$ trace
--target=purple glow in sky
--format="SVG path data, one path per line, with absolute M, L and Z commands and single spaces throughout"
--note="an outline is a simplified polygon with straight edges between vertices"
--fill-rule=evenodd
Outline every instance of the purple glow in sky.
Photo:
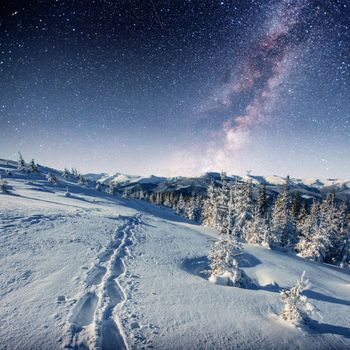
M 40 163 L 59 168 L 75 166 L 82 172 L 122 172 L 134 174 L 195 175 L 205 171 L 222 171 L 239 174 L 251 169 L 255 174 L 289 174 L 296 177 L 350 177 L 350 6 L 347 0 L 331 1 L 294 0 L 274 1 L 159 1 L 155 2 L 137 1 L 93 2 L 79 1 L 41 1 L 9 2 L 1 5 L 1 45 L 0 158 L 15 158 L 19 150 L 27 158 L 34 158 Z

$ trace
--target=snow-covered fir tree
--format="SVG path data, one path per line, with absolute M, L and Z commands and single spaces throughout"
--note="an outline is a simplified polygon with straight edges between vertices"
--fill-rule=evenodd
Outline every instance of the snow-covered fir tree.
M 101 183 L 97 182 L 96 183 L 95 189 L 98 191 L 102 191 L 102 187 Z
M 299 191 L 295 192 L 292 199 L 291 208 L 291 213 L 292 217 L 296 223 L 297 221 L 299 216 L 301 204 L 301 199 Z
M 214 182 L 212 180 L 208 187 L 207 192 L 207 197 L 203 205 L 203 210 L 202 221 L 204 226 L 208 227 L 217 228 L 218 214 L 217 202 L 216 197 L 217 199 L 217 193 Z
M 122 197 L 125 198 L 129 198 L 130 196 L 130 190 L 128 188 L 124 188 Z
M 210 269 L 211 269 L 209 281 L 213 283 L 245 288 L 250 284 L 250 279 L 239 266 L 238 257 L 244 252 L 241 243 L 238 242 L 237 237 L 224 235 L 222 234 L 216 242 L 214 242 L 209 253 Z
M 298 241 L 296 246 L 296 250 L 300 256 L 313 260 L 317 260 L 316 248 L 318 244 L 316 234 L 318 229 L 319 221 L 319 203 L 316 201 L 314 201 L 310 210 L 310 214 L 307 213 L 306 205 L 302 207 L 299 216 L 297 223 Z
M 181 193 L 177 202 L 176 209 L 176 213 L 179 215 L 184 215 L 185 213 L 186 208 L 185 201 L 184 201 L 182 193 Z
M 257 199 L 257 203 L 256 203 L 258 210 L 259 215 L 264 218 L 267 216 L 268 210 L 268 201 L 266 189 L 266 185 L 264 184 L 263 184 L 259 186 L 259 187 Z
M 305 270 L 301 277 L 297 282 L 292 288 L 281 291 L 280 295 L 281 301 L 284 306 L 280 317 L 284 320 L 294 325 L 299 326 L 305 324 L 309 322 L 311 316 L 316 312 L 316 308 L 309 302 L 306 296 L 301 294 L 308 284 L 308 280 L 305 279 Z
M 228 215 L 230 198 L 230 190 L 227 181 L 225 172 L 221 172 L 221 188 L 217 191 L 216 200 L 216 209 L 217 211 L 216 228 L 220 231 L 227 234 L 229 233 L 230 224 Z
M 25 171 L 26 169 L 26 165 L 21 153 L 19 152 L 18 154 L 17 169 L 21 171 Z
M 285 185 L 282 190 L 277 197 L 273 208 L 272 215 L 272 227 L 274 238 L 275 243 L 283 247 L 289 247 L 296 243 L 296 235 L 295 226 L 293 218 L 291 214 L 291 200 L 289 186 L 289 177 L 287 177 Z
M 186 217 L 191 220 L 193 220 L 197 222 L 200 222 L 201 218 L 201 201 L 199 196 L 194 193 L 192 193 L 192 195 L 189 200 L 186 206 Z
M 111 195 L 114 196 L 116 194 L 117 190 L 117 188 L 116 184 L 111 181 L 111 183 L 110 181 L 107 189 L 106 192 Z
M 162 194 L 161 192 L 157 192 L 156 197 L 156 204 L 158 205 L 162 205 L 163 201 L 162 198 Z
M 273 239 L 270 228 L 268 224 L 267 219 L 261 216 L 258 204 L 254 209 L 252 218 L 248 221 L 245 234 L 245 238 L 248 243 L 255 244 L 259 244 L 267 248 L 270 248 Z
M 0 193 L 8 193 L 7 181 L 3 179 L 1 175 L 0 176 Z
M 138 190 L 137 198 L 141 200 L 144 200 L 145 198 L 145 197 L 144 193 L 142 189 L 141 188 L 139 192 Z
M 77 169 L 76 168 L 72 168 L 71 171 L 72 176 L 76 177 L 76 179 L 79 175 L 79 173 Z
M 66 190 L 65 195 L 64 193 L 65 197 L 70 197 L 71 196 L 71 192 L 70 194 L 69 190 L 67 186 Z
M 57 184 L 58 182 L 58 181 L 57 177 L 53 174 L 49 172 L 46 176 L 48 182 L 52 184 Z
M 68 168 L 64 168 L 63 172 L 62 173 L 62 177 L 66 179 L 68 179 L 71 175 L 70 170 L 69 172 Z
M 29 172 L 33 173 L 38 171 L 38 168 L 34 160 L 35 159 L 32 159 L 29 164 L 28 167 Z
M 235 236 L 241 237 L 245 239 L 245 236 L 248 223 L 251 219 L 253 215 L 254 206 L 253 199 L 252 187 L 250 182 L 244 182 L 240 183 L 237 183 L 235 187 L 235 201 L 234 206 L 235 220 L 232 232 Z
M 78 184 L 83 186 L 87 185 L 87 180 L 83 175 L 79 174 L 78 177 Z
M 337 254 L 338 243 L 340 231 L 339 228 L 339 224 L 338 209 L 335 203 L 335 198 L 334 194 L 328 194 L 321 204 L 319 208 L 319 223 L 317 233 L 318 233 L 319 253 L 319 257 L 317 260 L 321 262 L 326 261 L 324 262 L 335 263 L 334 259 Z

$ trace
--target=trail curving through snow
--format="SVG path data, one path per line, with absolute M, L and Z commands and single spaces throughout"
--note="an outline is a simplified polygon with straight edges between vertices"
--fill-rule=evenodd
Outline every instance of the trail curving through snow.
M 142 215 L 138 214 L 137 215 L 128 217 L 122 217 L 123 223 L 116 232 L 114 241 L 99 255 L 93 268 L 88 271 L 85 283 L 85 292 L 76 303 L 71 311 L 68 322 L 67 341 L 65 347 L 76 349 L 99 349 L 103 350 L 116 349 L 129 349 L 121 323 L 116 311 L 122 307 L 125 300 L 125 294 L 118 280 L 121 275 L 125 274 L 125 267 L 123 258 L 129 254 L 128 247 L 132 245 L 134 241 L 133 236 L 142 223 Z

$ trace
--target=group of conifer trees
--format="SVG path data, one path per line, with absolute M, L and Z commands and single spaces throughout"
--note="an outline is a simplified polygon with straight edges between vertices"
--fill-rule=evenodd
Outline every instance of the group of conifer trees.
M 124 196 L 144 199 L 159 205 L 164 205 L 173 209 L 180 215 L 196 221 L 205 226 L 215 228 L 222 235 L 226 237 L 235 237 L 249 243 L 262 245 L 267 248 L 280 248 L 294 250 L 301 256 L 315 261 L 341 265 L 342 266 L 349 265 L 350 259 L 350 219 L 346 203 L 337 201 L 334 194 L 329 194 L 323 199 L 314 199 L 311 207 L 299 192 L 292 193 L 289 176 L 276 197 L 267 191 L 265 185 L 255 186 L 251 182 L 239 181 L 229 181 L 223 172 L 219 186 L 213 180 L 208 187 L 206 197 L 200 194 L 195 194 L 187 196 L 173 192 L 160 192 L 148 194 L 141 190 L 132 194 L 124 192 Z

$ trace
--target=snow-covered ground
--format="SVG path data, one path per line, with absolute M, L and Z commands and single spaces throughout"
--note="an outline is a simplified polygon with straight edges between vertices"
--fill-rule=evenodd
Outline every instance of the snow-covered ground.
M 0 349 L 32 349 L 89 348 L 112 349 L 130 348 L 181 349 L 350 349 L 350 274 L 344 270 L 307 261 L 292 255 L 246 244 L 241 266 L 249 276 L 255 280 L 256 288 L 242 289 L 211 284 L 203 271 L 208 267 L 206 258 L 211 241 L 217 237 L 215 232 L 184 220 L 166 209 L 156 207 L 143 201 L 124 200 L 118 196 L 113 197 L 62 179 L 58 185 L 49 184 L 42 175 L 26 175 L 13 171 L 12 177 L 7 177 L 12 194 L 0 194 Z M 305 269 L 311 287 L 305 293 L 323 316 L 305 329 L 299 329 L 283 323 L 277 316 L 282 307 L 279 298 L 279 289 L 293 285 Z M 63 196 L 68 185 L 71 197 Z

